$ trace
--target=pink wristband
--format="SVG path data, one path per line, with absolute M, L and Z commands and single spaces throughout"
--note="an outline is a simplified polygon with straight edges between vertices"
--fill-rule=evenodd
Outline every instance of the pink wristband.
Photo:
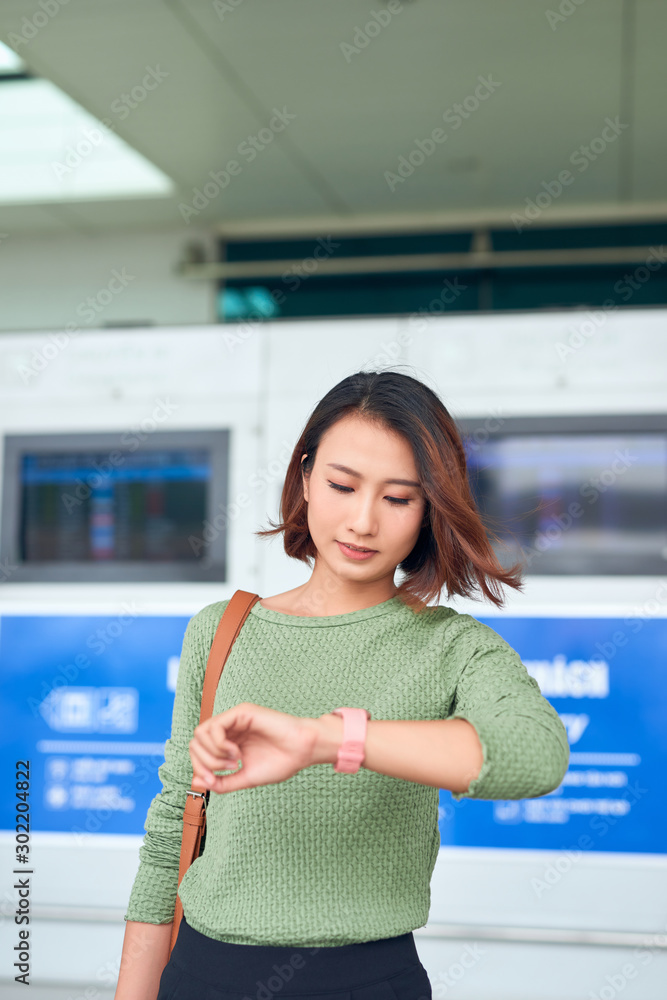
M 331 714 L 335 714 L 343 717 L 343 742 L 339 748 L 334 770 L 347 773 L 356 773 L 363 762 L 365 755 L 365 743 L 367 728 L 367 722 L 372 716 L 367 709 L 344 707 L 332 710 Z

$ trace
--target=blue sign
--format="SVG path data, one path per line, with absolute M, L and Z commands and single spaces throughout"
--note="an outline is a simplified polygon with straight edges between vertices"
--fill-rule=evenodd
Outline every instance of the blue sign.
M 0 709 L 0 744 L 3 766 L 11 773 L 17 760 L 30 760 L 31 830 L 79 833 L 142 834 L 148 806 L 161 787 L 157 771 L 164 758 L 164 743 L 169 737 L 180 650 L 189 617 L 142 616 L 130 606 L 118 617 L 72 616 L 5 616 L 0 623 L 0 675 L 4 692 Z M 456 803 L 448 791 L 440 792 L 441 845 L 508 848 L 666 853 L 667 803 L 663 770 L 667 749 L 667 619 L 501 618 L 482 619 L 516 650 L 567 728 L 571 750 L 570 767 L 558 790 L 539 798 L 498 801 L 464 799 Z M 0 808 L 0 827 L 15 830 L 14 799 L 5 797 Z
M 518 652 L 529 672 L 539 683 L 541 692 L 554 707 L 567 729 L 570 746 L 570 767 L 560 786 L 549 795 L 521 800 L 492 801 L 468 799 L 454 800 L 448 791 L 440 791 L 440 828 L 442 845 L 621 852 L 667 853 L 667 800 L 663 767 L 667 758 L 667 619 L 643 618 L 500 618 L 478 619 L 493 628 Z
M 181 645 L 189 617 L 142 616 L 131 606 L 124 606 L 123 613 L 115 617 L 73 616 L 6 616 L 0 620 L 0 675 L 4 692 L 0 712 L 0 743 L 4 773 L 13 773 L 15 762 L 30 760 L 30 830 L 75 833 L 142 834 L 148 806 L 162 786 L 157 771 L 164 758 L 164 745 L 169 736 Z M 6 795 L 0 807 L 0 827 L 13 830 L 16 822 L 15 801 Z

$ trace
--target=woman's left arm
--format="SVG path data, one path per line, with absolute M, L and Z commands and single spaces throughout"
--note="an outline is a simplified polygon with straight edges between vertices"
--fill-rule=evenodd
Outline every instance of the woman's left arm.
M 528 672 L 516 651 L 498 635 L 488 636 L 484 626 L 481 645 L 469 657 L 457 681 L 452 714 L 446 720 L 412 721 L 370 720 L 367 725 L 366 751 L 363 766 L 387 775 L 451 790 L 456 801 L 465 797 L 481 799 L 519 799 L 542 796 L 556 789 L 567 772 L 570 752 L 567 731 L 557 712 L 541 693 L 538 683 Z M 319 737 L 315 751 L 318 761 L 336 761 L 336 749 L 342 737 L 342 718 L 326 715 L 314 721 Z
M 512 647 L 495 633 L 473 648 L 456 682 L 453 711 L 447 719 L 421 720 L 368 720 L 363 768 L 393 777 L 450 790 L 455 800 L 465 797 L 484 799 L 518 799 L 546 795 L 560 785 L 569 765 L 569 746 L 566 728 Z M 335 763 L 343 735 L 343 720 L 330 712 L 316 718 L 301 718 L 245 702 L 197 726 L 189 748 L 195 771 L 205 786 L 218 793 L 286 780 L 300 770 L 316 764 Z M 214 770 L 234 768 L 240 758 L 243 766 L 232 774 L 214 776 Z
M 388 776 L 462 793 L 479 773 L 483 763 L 483 749 L 474 726 L 464 718 L 457 719 L 416 721 L 408 720 L 368 720 L 363 767 Z M 343 720 L 338 716 L 327 714 L 310 721 L 316 734 L 311 763 L 335 763 L 343 734 Z

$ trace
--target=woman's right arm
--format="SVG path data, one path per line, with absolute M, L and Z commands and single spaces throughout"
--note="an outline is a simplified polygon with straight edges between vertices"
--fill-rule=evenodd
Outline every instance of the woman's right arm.
M 158 769 L 163 788 L 151 801 L 144 824 L 145 836 L 139 851 L 140 864 L 133 884 L 125 917 L 126 924 L 117 989 L 114 1000 L 154 1000 L 158 992 L 160 977 L 169 957 L 169 948 L 176 899 L 185 801 L 194 777 L 189 745 L 199 721 L 203 683 L 209 651 L 222 613 L 228 602 L 224 601 L 203 608 L 189 622 L 184 635 L 175 692 L 170 738 L 165 743 L 165 759 Z
M 169 957 L 169 947 L 173 923 L 163 924 L 152 924 L 128 920 L 125 929 L 119 975 L 114 1000 L 156 1000 L 161 976 Z

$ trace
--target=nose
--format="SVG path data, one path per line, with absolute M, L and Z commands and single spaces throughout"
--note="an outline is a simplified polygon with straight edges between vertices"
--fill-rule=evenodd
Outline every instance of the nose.
M 347 509 L 348 513 L 347 524 L 348 528 L 359 540 L 358 544 L 368 544 L 368 547 L 372 547 L 368 540 L 377 533 L 378 523 L 377 510 L 373 497 L 369 495 L 365 497 L 359 491 Z

